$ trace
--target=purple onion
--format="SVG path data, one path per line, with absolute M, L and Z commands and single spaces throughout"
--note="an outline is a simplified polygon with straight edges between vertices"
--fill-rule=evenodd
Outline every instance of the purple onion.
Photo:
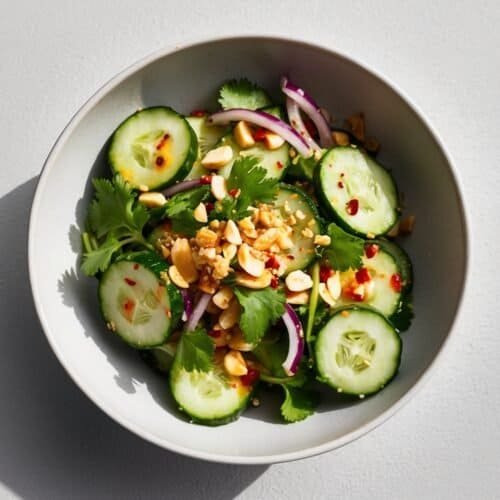
M 288 376 L 292 376 L 296 373 L 304 351 L 304 334 L 301 322 L 294 310 L 289 304 L 285 304 L 285 312 L 282 316 L 283 321 L 287 329 L 289 337 L 289 347 L 287 356 L 282 366 Z
M 297 150 L 297 152 L 303 156 L 307 157 L 311 155 L 312 151 L 307 143 L 296 130 L 289 125 L 278 118 L 268 113 L 261 111 L 255 111 L 239 108 L 231 109 L 215 113 L 208 117 L 207 123 L 215 125 L 223 125 L 233 121 L 245 121 L 254 125 L 265 128 L 275 133 L 280 136 Z
M 179 182 L 163 190 L 162 193 L 167 198 L 172 196 L 180 192 L 188 190 L 199 186 L 204 184 L 204 181 L 200 178 L 196 179 Z
M 181 289 L 181 293 L 183 301 L 184 307 L 183 315 L 182 316 L 182 320 L 185 322 L 189 319 L 192 314 L 193 310 L 193 301 L 191 296 L 187 290 L 185 289 Z
M 312 97 L 289 81 L 286 77 L 282 77 L 281 82 L 281 88 L 285 95 L 295 101 L 305 114 L 307 114 L 317 127 L 320 138 L 320 143 L 322 147 L 327 148 L 333 145 L 330 128 L 319 107 Z
M 320 151 L 320 147 L 314 140 L 310 135 L 306 128 L 302 119 L 298 105 L 294 100 L 287 96 L 286 101 L 286 105 L 288 118 L 291 125 L 305 140 L 313 151 Z
M 185 325 L 187 331 L 192 331 L 197 325 L 205 311 L 213 295 L 205 293 L 202 293 L 197 303 L 189 316 L 188 320 Z

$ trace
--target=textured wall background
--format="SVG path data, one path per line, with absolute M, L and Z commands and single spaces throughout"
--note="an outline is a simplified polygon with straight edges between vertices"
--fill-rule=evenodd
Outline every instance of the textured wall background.
M 0 146 L 0 498 L 71 498 L 274 499 L 354 498 L 359 499 L 498 499 L 500 483 L 500 393 L 499 389 L 500 333 L 498 327 L 498 276 L 500 181 L 498 127 L 500 123 L 499 87 L 500 8 L 497 1 L 432 1 L 406 2 L 386 0 L 377 2 L 299 1 L 278 2 L 273 0 L 179 2 L 165 1 L 0 1 Z M 198 462 L 160 450 L 121 429 L 90 403 L 63 372 L 44 339 L 34 312 L 27 279 L 26 250 L 27 219 L 37 177 L 45 157 L 58 134 L 83 101 L 115 73 L 151 51 L 199 37 L 242 33 L 287 34 L 340 48 L 381 71 L 409 94 L 435 125 L 455 159 L 464 182 L 473 232 L 473 274 L 456 335 L 429 385 L 393 419 L 369 435 L 336 452 L 295 463 L 263 467 L 234 467 Z

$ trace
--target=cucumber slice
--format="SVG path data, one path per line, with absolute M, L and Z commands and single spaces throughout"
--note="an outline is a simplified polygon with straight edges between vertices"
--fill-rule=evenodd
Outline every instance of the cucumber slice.
M 151 189 L 158 189 L 184 178 L 191 168 L 196 158 L 198 149 L 196 136 L 189 124 L 183 117 L 169 107 L 151 107 L 134 113 L 118 126 L 112 137 L 108 153 L 109 162 L 113 171 L 119 174 L 135 188 L 144 185 Z
M 328 214 L 336 219 L 340 225 L 350 232 L 364 236 L 369 235 L 373 237 L 384 234 L 392 228 L 396 222 L 398 216 L 397 212 L 398 200 L 396 187 L 391 175 L 368 155 L 353 147 L 336 147 L 331 149 L 324 155 L 316 172 L 316 181 L 318 194 L 323 207 Z
M 280 208 L 281 214 L 285 220 L 292 214 L 296 214 L 298 210 L 304 215 L 303 219 L 296 217 L 297 222 L 293 227 L 293 231 L 290 237 L 294 243 L 294 247 L 287 252 L 289 256 L 285 274 L 289 273 L 295 270 L 307 268 L 315 257 L 314 235 L 321 234 L 321 225 L 319 215 L 313 200 L 302 190 L 292 185 L 281 183 L 277 198 L 276 197 L 275 206 Z M 313 237 L 304 236 L 303 232 L 306 228 L 312 231 Z
M 182 298 L 179 291 L 170 283 L 165 283 L 158 275 L 167 269 L 167 264 L 151 252 L 142 252 L 128 255 L 124 258 L 112 264 L 103 275 L 99 283 L 98 293 L 102 316 L 105 320 L 120 337 L 131 346 L 139 349 L 153 347 L 165 343 L 171 333 L 179 322 L 183 307 Z
M 397 332 L 389 322 L 379 313 L 367 308 L 352 307 L 338 310 L 318 333 L 315 345 L 315 353 L 316 365 L 320 380 L 334 388 L 339 392 L 362 396 L 372 394 L 377 392 L 387 385 L 397 373 L 400 363 L 402 345 L 401 340 Z
M 267 171 L 266 177 L 280 179 L 282 178 L 289 164 L 289 147 L 287 143 L 275 150 L 269 150 L 260 143 L 256 143 L 253 147 L 246 149 L 241 149 L 233 138 L 232 134 L 226 134 L 216 146 L 230 146 L 233 150 L 233 160 L 218 171 L 218 173 L 226 178 L 229 177 L 234 161 L 239 156 L 253 156 L 259 159 L 259 165 Z
M 387 317 L 389 317 L 398 310 L 402 297 L 403 288 L 399 291 L 391 285 L 391 279 L 393 275 L 398 274 L 402 275 L 401 270 L 395 258 L 381 247 L 380 247 L 376 255 L 370 258 L 363 256 L 362 260 L 364 268 L 368 270 L 371 280 L 363 285 L 371 290 L 362 304 L 372 307 Z M 343 290 L 349 289 L 349 283 L 355 283 L 355 271 L 350 270 L 341 273 L 340 276 Z M 337 303 L 341 305 L 360 303 L 351 299 L 344 293 Z
M 187 121 L 193 130 L 197 138 L 198 146 L 198 151 L 196 160 L 186 178 L 186 180 L 199 178 L 210 173 L 208 170 L 201 166 L 200 161 L 210 149 L 212 149 L 227 132 L 227 127 L 220 127 L 208 125 L 205 117 L 186 117 Z
M 237 419 L 247 406 L 253 389 L 242 384 L 238 377 L 227 377 L 220 363 L 216 364 L 214 370 L 208 372 L 188 371 L 181 367 L 174 361 L 170 374 L 170 386 L 173 397 L 183 412 L 190 416 L 192 422 L 213 426 L 226 424 Z

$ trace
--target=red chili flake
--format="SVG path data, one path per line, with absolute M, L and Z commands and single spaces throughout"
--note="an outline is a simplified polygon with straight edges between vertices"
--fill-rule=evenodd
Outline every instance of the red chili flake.
M 369 272 L 367 268 L 362 267 L 357 272 L 356 270 L 355 277 L 357 282 L 361 284 L 367 282 L 371 280 L 371 277 Z
M 203 185 L 211 184 L 211 176 L 209 175 L 202 175 L 200 179 L 200 183 Z
M 215 207 L 214 203 L 210 202 L 205 202 L 205 207 L 208 213 L 212 211 Z
M 159 150 L 163 147 L 165 143 L 170 137 L 170 135 L 166 133 L 159 142 L 156 146 L 156 149 Z
M 277 161 L 276 164 L 278 169 L 282 169 L 284 166 L 282 162 L 281 161 Z
M 125 277 L 124 280 L 129 286 L 134 286 L 136 285 L 136 281 L 133 280 L 127 277 Z
M 223 334 L 222 330 L 210 330 L 208 333 L 209 336 L 213 338 L 218 338 Z
M 344 183 L 342 181 L 338 181 L 337 186 L 341 189 L 345 188 L 344 187 Z
M 236 198 L 240 191 L 238 188 L 233 188 L 229 190 L 228 194 L 234 198 L 235 196 Z
M 311 119 L 307 118 L 304 120 L 304 124 L 307 131 L 311 137 L 316 138 L 318 137 L 318 132 L 316 127 L 314 123 Z
M 391 276 L 390 280 L 390 284 L 393 289 L 396 293 L 400 293 L 401 292 L 403 283 L 402 282 L 402 278 L 400 274 L 396 273 Z
M 155 164 L 160 167 L 165 163 L 164 157 L 162 156 L 158 156 L 155 161 Z
M 352 216 L 356 215 L 359 209 L 359 202 L 357 199 L 353 198 L 346 204 L 346 210 L 348 214 Z
M 257 370 L 252 368 L 249 368 L 247 374 L 244 375 L 240 377 L 241 383 L 246 386 L 250 386 L 254 384 L 259 378 L 261 373 Z
M 278 288 L 279 284 L 279 278 L 277 276 L 273 276 L 271 280 L 270 286 L 274 289 Z
M 276 270 L 280 268 L 280 263 L 276 258 L 276 257 L 272 255 L 266 262 L 265 265 L 266 268 L 275 269 L 277 269 Z
M 190 116 L 195 117 L 203 117 L 208 114 L 208 112 L 204 110 L 198 109 L 191 111 Z
M 322 282 L 326 282 L 334 273 L 333 269 L 331 267 L 327 266 L 321 266 L 320 269 L 320 281 Z
M 253 131 L 252 135 L 255 141 L 264 141 L 268 132 L 266 129 L 262 128 L 258 128 Z
M 365 250 L 365 254 L 367 258 L 372 258 L 377 254 L 379 249 L 379 245 L 373 243 L 371 244 L 366 245 Z
M 137 263 L 135 263 L 133 267 L 134 269 L 135 270 L 139 269 L 139 264 Z

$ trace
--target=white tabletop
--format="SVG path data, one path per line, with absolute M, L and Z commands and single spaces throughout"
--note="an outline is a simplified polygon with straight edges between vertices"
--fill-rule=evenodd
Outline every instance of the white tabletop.
M 500 149 L 500 66 L 500 5 L 497 0 L 439 1 L 275 1 L 271 0 L 180 2 L 167 1 L 3 1 L 0 19 L 0 231 L 0 497 L 63 499 L 73 498 L 272 499 L 343 499 L 474 499 L 500 498 L 500 378 L 499 277 Z M 27 276 L 26 253 L 27 220 L 37 176 L 50 147 L 71 116 L 92 93 L 122 68 L 159 47 L 179 45 L 193 38 L 242 33 L 291 35 L 342 49 L 386 75 L 411 96 L 435 126 L 454 157 L 465 187 L 473 239 L 472 278 L 454 339 L 430 383 L 395 417 L 367 436 L 335 452 L 307 460 L 268 467 L 240 467 L 205 463 L 178 456 L 150 445 L 118 426 L 100 411 L 73 384 L 50 351 L 34 312 Z

